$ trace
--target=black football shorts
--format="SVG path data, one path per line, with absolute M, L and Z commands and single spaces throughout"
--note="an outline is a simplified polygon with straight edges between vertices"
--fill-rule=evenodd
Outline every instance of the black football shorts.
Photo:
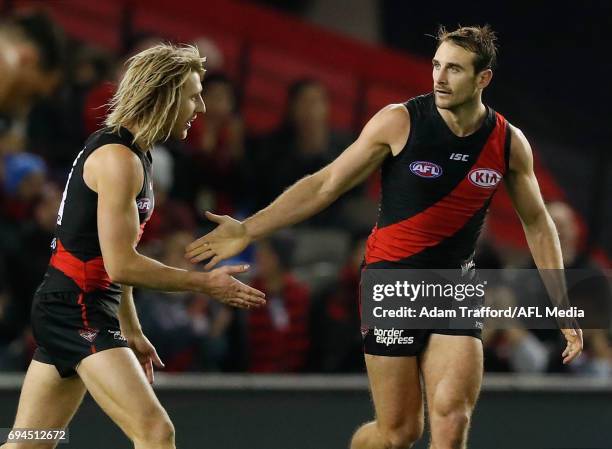
M 362 332 L 364 353 L 374 355 L 395 357 L 410 356 L 420 356 L 425 349 L 431 335 L 436 334 L 464 336 L 470 336 L 481 339 L 481 329 L 440 329 L 436 330 L 410 329 L 375 329 L 363 329 Z
M 102 297 L 92 293 L 61 292 L 37 293 L 34 298 L 31 319 L 34 338 L 38 346 L 32 358 L 38 362 L 55 365 L 61 377 L 65 378 L 76 375 L 75 369 L 82 359 L 98 352 L 118 347 L 127 347 L 127 340 L 122 336 L 116 313 Z

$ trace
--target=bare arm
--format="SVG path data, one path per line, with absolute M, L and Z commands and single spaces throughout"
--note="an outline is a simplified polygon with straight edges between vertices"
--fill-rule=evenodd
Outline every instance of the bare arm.
M 135 199 L 142 186 L 144 177 L 143 170 L 138 157 L 125 147 L 118 145 L 108 145 L 99 149 L 90 156 L 85 163 L 84 178 L 88 185 L 98 193 L 98 230 L 101 248 L 106 270 L 113 281 L 120 283 L 168 291 L 195 290 L 199 288 L 193 275 L 199 274 L 166 266 L 137 252 L 136 248 L 139 225 L 138 211 Z
M 124 285 L 122 288 L 122 293 L 121 300 L 118 312 L 118 317 L 122 334 L 128 336 L 142 333 L 142 329 L 138 318 L 133 296 L 133 287 Z
M 511 127 L 512 134 L 509 172 L 506 181 L 506 186 L 514 206 L 522 223 L 528 244 L 537 267 L 541 269 L 563 269 L 562 253 L 556 228 L 544 204 L 533 168 L 533 156 L 531 148 L 526 138 L 519 129 Z
M 227 266 L 209 273 L 193 272 L 167 266 L 159 262 L 138 253 L 136 249 L 139 221 L 135 199 L 142 186 L 144 176 L 142 166 L 137 156 L 127 148 L 121 145 L 105 145 L 94 152 L 85 162 L 84 179 L 88 186 L 98 193 L 98 206 L 97 215 L 99 240 L 106 271 L 113 281 L 123 284 L 167 291 L 193 291 L 206 293 L 232 305 L 244 307 L 263 304 L 263 294 L 234 279 L 231 274 L 246 271 L 247 266 L 231 267 Z
M 206 267 L 211 267 L 219 261 L 238 253 L 252 241 L 262 238 L 279 229 L 303 221 L 327 207 L 341 195 L 365 180 L 374 170 L 378 168 L 388 155 L 399 153 L 406 143 L 410 128 L 410 119 L 407 109 L 402 105 L 390 105 L 380 111 L 367 123 L 357 140 L 344 151 L 337 159 L 317 172 L 302 179 L 289 188 L 268 206 L 241 223 L 228 217 L 220 217 L 207 213 L 208 218 L 222 225 L 214 231 L 191 244 L 187 249 L 187 257 L 196 262 L 212 257 L 214 258 Z M 214 245 L 209 240 L 214 237 L 221 245 Z
M 531 148 L 527 140 L 521 131 L 514 127 L 510 127 L 511 137 L 511 147 L 509 172 L 506 180 L 506 184 L 510 197 L 522 223 L 527 241 L 533 257 L 548 291 L 556 305 L 562 307 L 568 307 L 567 294 L 563 270 L 563 259 L 559 240 L 556 228 L 544 204 L 533 168 L 533 156 Z M 582 352 L 582 331 L 573 323 L 573 329 L 567 323 L 562 331 L 568 343 L 563 355 L 565 363 L 569 363 Z
M 367 179 L 374 170 L 378 168 L 386 157 L 393 151 L 400 151 L 407 139 L 410 125 L 409 115 L 405 107 L 400 105 L 390 105 L 379 112 L 367 123 L 356 141 L 351 145 L 334 161 L 317 172 L 299 181 L 283 193 L 267 207 L 246 220 L 244 224 L 251 239 L 255 240 L 270 234 L 276 230 L 302 221 L 321 211 L 332 203 L 341 195 Z
M 122 335 L 126 338 L 129 346 L 132 350 L 142 367 L 149 382 L 153 385 L 154 379 L 154 366 L 161 368 L 165 366 L 157 353 L 155 348 L 143 333 L 138 318 L 133 296 L 133 287 L 124 285 L 122 288 L 122 295 L 118 315 Z

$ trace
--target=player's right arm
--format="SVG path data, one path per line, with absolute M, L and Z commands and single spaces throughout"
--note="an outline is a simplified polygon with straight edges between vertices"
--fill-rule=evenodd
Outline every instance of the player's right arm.
M 170 267 L 138 253 L 136 249 L 139 227 L 139 218 L 135 198 L 142 187 L 144 176 L 142 166 L 137 156 L 129 149 L 121 145 L 105 145 L 94 152 L 86 161 L 83 176 L 86 184 L 98 193 L 97 223 L 101 249 L 106 271 L 112 280 L 122 284 L 167 291 L 192 291 L 205 293 L 231 305 L 245 307 L 264 304 L 263 294 L 233 278 L 232 274 L 246 271 L 247 266 L 226 266 L 208 273 L 194 272 Z
M 207 217 L 220 225 L 213 231 L 188 246 L 186 256 L 193 262 L 198 262 L 212 257 L 206 268 L 211 268 L 217 263 L 242 251 L 250 242 L 262 238 L 279 229 L 302 221 L 321 211 L 332 203 L 341 195 L 365 180 L 384 160 L 390 154 L 397 155 L 405 145 L 410 131 L 410 116 L 404 105 L 390 105 L 378 112 L 365 126 L 357 140 L 344 151 L 337 159 L 317 172 L 302 179 L 289 188 L 267 207 L 253 215 L 242 223 L 227 216 L 221 217 L 207 212 Z

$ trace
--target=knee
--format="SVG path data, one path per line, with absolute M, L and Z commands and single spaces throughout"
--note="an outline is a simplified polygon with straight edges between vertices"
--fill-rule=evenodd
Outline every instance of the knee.
M 423 422 L 416 422 L 411 425 L 406 425 L 383 428 L 379 428 L 379 431 L 385 444 L 384 448 L 393 449 L 408 449 L 422 436 L 423 430 Z
M 134 436 L 134 440 L 139 442 L 144 443 L 157 447 L 174 447 L 175 435 L 175 430 L 173 424 L 165 412 L 162 412 L 142 420 Z
M 432 438 L 435 445 L 436 449 L 461 449 L 464 447 L 470 420 L 470 413 L 466 410 L 460 409 L 450 410 L 438 411 L 433 414 L 431 421 L 431 426 Z
M 175 429 L 173 424 L 167 416 L 165 418 L 158 420 L 154 425 L 151 430 L 152 435 L 154 440 L 161 443 L 172 444 L 173 446 L 175 439 Z

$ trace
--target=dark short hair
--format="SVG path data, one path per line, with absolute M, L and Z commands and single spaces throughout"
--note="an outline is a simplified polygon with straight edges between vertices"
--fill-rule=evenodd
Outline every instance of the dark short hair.
M 287 100 L 289 105 L 293 105 L 297 100 L 304 90 L 310 87 L 319 87 L 324 88 L 323 84 L 317 79 L 313 78 L 301 78 L 292 82 L 289 86 L 287 92 Z
M 489 25 L 480 26 L 460 27 L 454 31 L 450 32 L 443 26 L 439 26 L 436 38 L 438 42 L 438 47 L 444 42 L 449 41 L 475 54 L 474 66 L 476 74 L 477 73 L 487 69 L 492 69 L 496 66 L 497 57 L 496 34 Z
M 17 15 L 10 20 L 9 24 L 16 28 L 24 37 L 36 47 L 40 55 L 40 66 L 42 70 L 49 72 L 63 68 L 65 62 L 66 52 L 66 44 L 63 32 L 51 19 L 45 12 L 34 12 L 32 13 Z

